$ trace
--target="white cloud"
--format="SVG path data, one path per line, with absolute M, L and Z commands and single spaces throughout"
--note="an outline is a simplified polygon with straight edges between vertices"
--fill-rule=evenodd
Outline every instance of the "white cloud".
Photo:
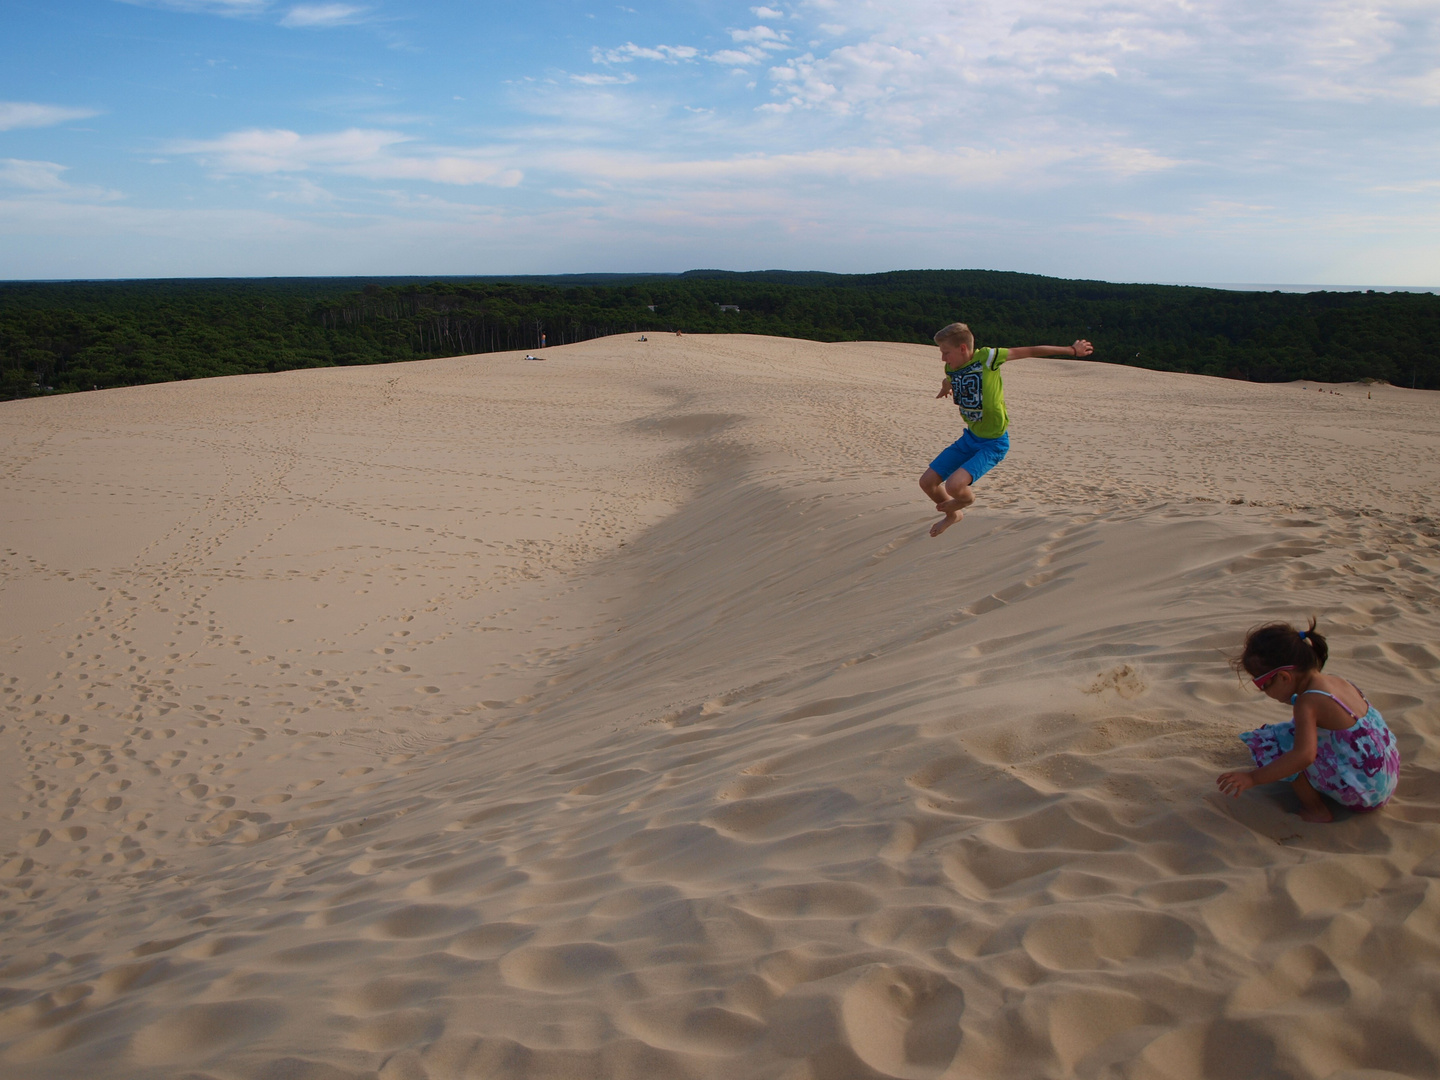
M 1440 105 L 1440 66 L 1433 70 L 1422 75 L 1401 79 L 1398 86 L 1407 99 L 1426 106 Z
M 0 188 L 18 189 L 11 197 L 20 201 L 51 200 L 89 202 L 99 204 L 112 202 L 121 198 L 121 193 L 96 186 L 70 184 L 63 176 L 69 167 L 58 163 L 40 160 L 0 159 Z
M 764 48 L 775 49 L 784 49 L 788 40 L 788 34 L 781 32 L 777 32 L 767 26 L 759 25 L 746 29 L 731 29 L 729 32 L 733 41 L 740 43 L 748 42 Z
M 319 3 L 315 4 L 301 4 L 294 7 L 280 20 L 280 25 L 288 27 L 329 27 L 352 24 L 360 21 L 368 9 L 353 5 L 341 3 Z
M 0 131 L 21 128 L 53 126 L 73 120 L 82 119 L 98 115 L 98 110 L 22 102 L 0 102 Z
M 1440 179 L 1420 180 L 1404 183 L 1375 184 L 1369 190 L 1379 193 L 1390 193 L 1419 194 L 1434 191 L 1440 191 Z
M 730 157 L 661 159 L 652 155 L 607 151 L 572 151 L 538 152 L 532 160 L 544 167 L 615 184 L 636 184 L 638 190 L 657 190 L 668 184 L 684 187 L 761 183 L 772 185 L 827 179 L 861 182 L 917 181 L 947 189 L 981 189 L 1055 185 L 1056 177 L 1046 171 L 1056 165 L 1093 175 L 1124 176 L 1173 168 L 1180 164 L 1140 148 L 1109 145 L 1095 147 L 1059 143 L 1050 147 L 1001 150 L 965 147 L 932 148 L 844 147 L 787 153 L 735 155 Z
M 672 64 L 693 59 L 699 55 L 699 50 L 689 46 L 658 45 L 653 47 L 636 46 L 632 41 L 625 44 L 615 49 L 603 50 L 598 47 L 592 48 L 592 60 L 597 63 L 609 64 L 628 63 L 637 59 L 648 59 Z
M 1255 205 L 1217 200 L 1210 200 L 1202 204 L 1171 212 L 1158 212 L 1141 209 L 1115 211 L 1107 215 L 1112 220 L 1136 227 L 1147 235 L 1172 237 L 1196 230 L 1202 230 L 1212 234 L 1219 232 L 1234 234 L 1242 230 L 1253 230 L 1259 226 L 1293 225 L 1275 206 Z
M 863 0 L 833 0 L 809 5 L 823 10 L 826 20 L 815 29 L 852 39 L 834 50 L 797 64 L 788 100 L 795 107 L 859 108 L 863 102 L 931 92 L 956 100 L 947 87 L 959 83 L 990 93 L 1075 87 L 1095 79 L 1119 80 L 1165 97 L 1228 97 L 1243 87 L 1291 100 L 1402 101 L 1440 105 L 1440 6 L 1429 0 L 1278 0 L 1258 6 L 1249 0 L 1008 0 L 1002 5 L 956 5 L 947 0 L 891 0 L 882 6 Z M 884 61 L 885 54 L 921 57 L 929 71 Z
M 707 55 L 707 59 L 720 64 L 737 67 L 743 67 L 771 59 L 771 53 L 790 49 L 788 33 L 777 32 L 766 26 L 758 25 L 748 29 L 733 29 L 729 30 L 732 40 L 741 48 L 716 51 Z
M 720 64 L 735 66 L 743 66 L 752 65 L 766 58 L 766 54 L 759 49 L 745 51 L 733 50 L 721 50 L 707 55 L 707 59 Z
M 732 40 L 740 47 L 703 54 L 705 59 L 727 66 L 738 67 L 753 65 L 767 59 L 772 52 L 785 50 L 790 47 L 788 34 L 761 25 L 746 29 L 733 29 L 729 31 Z M 591 47 L 592 61 L 598 64 L 612 65 L 629 63 L 635 60 L 649 60 L 673 64 L 703 56 L 700 49 L 690 46 L 657 45 L 652 47 L 641 47 L 630 41 L 622 46 L 610 49 Z
M 1123 280 L 1174 280 L 1179 266 L 1191 281 L 1244 280 L 1232 268 L 1242 264 L 1261 280 L 1411 284 L 1436 281 L 1440 212 L 1364 213 L 1388 205 L 1385 199 L 1310 212 L 1289 200 L 1245 200 L 1243 206 L 1190 197 L 1116 222 L 1099 205 L 1094 216 L 1046 217 L 1058 200 L 1052 187 L 1039 187 L 1025 204 L 1007 201 L 1016 184 L 925 186 L 923 168 L 933 166 L 1020 177 L 1044 168 L 1077 174 L 1075 156 L 976 153 L 921 155 L 864 163 L 866 185 L 849 183 L 852 166 L 869 151 L 862 148 L 848 159 L 794 163 L 724 159 L 730 178 L 697 167 L 652 181 L 645 160 L 611 168 L 602 155 L 576 154 L 534 165 L 596 175 L 585 187 L 545 181 L 548 203 L 462 201 L 409 190 L 306 206 L 281 194 L 263 203 L 267 210 L 158 208 L 83 203 L 35 194 L 0 201 L 0 277 L 184 276 L 362 273 L 404 274 L 551 273 L 577 270 L 685 270 L 700 264 L 740 269 L 771 265 L 863 272 L 899 267 L 963 265 Z M 1326 235 L 1328 257 L 1317 263 L 1313 235 Z M 1093 192 L 1110 184 L 1099 173 Z
M 1188 163 L 1183 161 L 1159 154 L 1145 147 L 1108 145 L 1091 148 L 1089 155 L 1095 165 L 1102 170 L 1120 176 L 1134 176 L 1176 169 Z
M 585 72 L 560 72 L 537 50 L 495 105 L 428 110 L 412 77 L 403 96 L 337 111 L 357 127 L 303 135 L 287 111 L 257 112 L 216 137 L 165 148 L 216 175 L 246 178 L 215 197 L 284 211 L 293 246 L 255 271 L 302 267 L 364 245 L 391 271 L 408 251 L 419 271 L 436 272 L 445 249 L 468 271 L 482 249 L 496 272 L 632 265 L 719 265 L 826 265 L 834 269 L 968 263 L 1075 275 L 1190 276 L 1200 280 L 1301 280 L 1322 228 L 1368 235 L 1377 254 L 1393 236 L 1408 253 L 1375 281 L 1437 281 L 1440 228 L 1432 197 L 1440 167 L 1434 108 L 1440 105 L 1440 5 L 1434 0 L 891 0 L 745 1 L 723 24 L 647 30 L 672 44 L 602 41 Z M 72 223 L 86 216 L 60 164 L 0 160 L 8 216 L 0 262 L 17 266 L 9 235 L 47 212 Z M 380 0 L 148 0 L 155 7 L 321 27 L 378 15 Z M 467 135 L 427 135 L 447 124 L 485 124 L 506 146 L 479 145 Z M 134 235 L 171 226 L 115 205 L 94 221 L 137 222 Z M 192 240 L 205 259 L 236 259 L 260 238 L 217 245 Z M 27 156 L 70 161 L 69 150 L 37 143 Z M 76 118 L 54 112 L 26 114 L 29 126 Z M 76 227 L 74 251 L 99 250 L 88 231 Z M 32 259 L 51 258 L 43 238 L 31 244 Z
M 327 189 L 305 177 L 294 177 L 288 179 L 287 183 L 270 191 L 266 195 L 267 199 L 303 205 L 315 206 L 329 204 L 336 201 L 336 197 Z
M 916 43 L 924 52 L 879 41 L 870 41 L 840 47 L 821 59 L 807 53 L 771 70 L 778 94 L 788 106 L 803 108 L 823 107 L 843 113 L 904 99 L 923 99 L 931 109 L 942 102 L 951 103 L 964 88 L 963 80 L 942 78 L 946 65 L 959 66 L 955 50 L 935 41 Z
M 68 167 L 52 162 L 15 159 L 0 159 L 0 184 L 36 191 L 54 191 L 63 190 L 68 185 L 61 179 L 61 175 Z
M 191 155 L 219 174 L 270 174 L 323 171 L 375 180 L 417 180 L 456 185 L 485 184 L 506 187 L 518 185 L 524 174 L 485 152 L 418 148 L 408 154 L 393 153 L 394 148 L 411 141 L 410 137 L 395 131 L 355 129 L 320 135 L 302 135 L 293 131 L 255 129 L 233 132 L 216 139 L 177 142 L 168 147 L 170 153 Z
M 572 74 L 570 77 L 573 82 L 583 85 L 591 86 L 614 85 L 624 85 L 637 81 L 637 76 L 630 72 L 625 72 L 619 75 L 606 75 L 594 73 L 580 74 Z
M 519 170 L 478 157 L 460 154 L 383 158 L 371 162 L 342 167 L 338 171 L 371 179 L 394 179 L 417 180 L 459 185 L 484 184 L 501 187 L 514 187 L 523 180 L 523 173 Z
M 324 135 L 304 136 L 293 131 L 252 129 L 230 133 L 215 140 L 179 141 L 168 147 L 169 152 L 196 156 L 204 163 L 222 173 L 270 173 L 349 165 L 378 158 L 388 147 L 408 141 L 407 135 L 391 131 L 355 129 Z
M 224 16 L 252 15 L 262 13 L 271 6 L 270 0 L 119 0 L 134 6 L 153 7 L 190 13 L 218 14 Z

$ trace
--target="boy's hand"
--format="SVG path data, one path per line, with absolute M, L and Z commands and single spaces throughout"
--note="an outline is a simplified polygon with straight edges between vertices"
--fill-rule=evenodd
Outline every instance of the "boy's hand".
M 1221 774 L 1217 779 L 1217 784 L 1222 793 L 1237 797 L 1246 790 L 1256 785 L 1251 771 L 1238 771 Z
M 1087 356 L 1093 353 L 1094 347 L 1088 340 L 1078 339 L 1073 343 L 1074 354 L 1077 358 Z
M 938 399 L 945 398 L 951 394 L 951 381 L 947 376 L 942 382 L 940 390 L 935 397 Z

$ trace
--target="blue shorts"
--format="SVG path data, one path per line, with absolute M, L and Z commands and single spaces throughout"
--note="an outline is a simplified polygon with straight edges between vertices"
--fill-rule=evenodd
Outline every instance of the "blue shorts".
M 967 428 L 961 438 L 942 451 L 929 466 L 944 480 L 963 467 L 969 474 L 973 481 L 977 481 L 1003 460 L 1009 449 L 1008 431 L 996 438 L 990 439 L 978 437 Z

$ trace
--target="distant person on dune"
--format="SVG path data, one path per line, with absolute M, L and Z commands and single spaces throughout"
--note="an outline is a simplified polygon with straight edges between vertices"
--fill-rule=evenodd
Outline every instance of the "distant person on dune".
M 1269 698 L 1292 707 L 1292 720 L 1240 734 L 1256 763 L 1255 770 L 1227 772 L 1216 778 L 1221 792 L 1235 797 L 1253 786 L 1284 780 L 1290 782 L 1301 804 L 1300 817 L 1309 822 L 1330 822 L 1333 817 L 1321 794 L 1355 811 L 1375 809 L 1388 801 L 1397 786 L 1400 760 L 1397 742 L 1381 715 L 1352 682 L 1322 673 L 1329 649 L 1312 618 L 1308 630 L 1298 630 L 1285 622 L 1265 625 L 1249 631 L 1241 654 L 1231 664 Z
M 1040 346 L 976 349 L 973 335 L 966 324 L 956 322 L 945 327 L 933 336 L 940 349 L 945 373 L 937 399 L 952 396 L 968 428 L 960 439 L 940 453 L 918 480 L 921 487 L 944 517 L 932 526 L 930 536 L 938 536 L 963 517 L 963 510 L 975 501 L 972 485 L 1003 459 L 1009 449 L 1008 426 L 1000 368 L 1006 361 L 1035 357 L 1084 357 L 1093 353 L 1093 346 L 1087 340 L 1077 340 L 1070 346 Z

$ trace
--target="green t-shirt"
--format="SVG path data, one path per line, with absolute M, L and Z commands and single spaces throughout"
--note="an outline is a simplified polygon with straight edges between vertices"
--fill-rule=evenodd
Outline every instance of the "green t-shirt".
M 1003 385 L 999 368 L 1008 358 L 1008 348 L 978 348 L 973 352 L 971 362 L 961 369 L 952 369 L 946 365 L 946 376 L 950 379 L 953 398 L 971 432 L 979 438 L 997 438 L 1008 429 L 1008 417 L 1004 402 Z

